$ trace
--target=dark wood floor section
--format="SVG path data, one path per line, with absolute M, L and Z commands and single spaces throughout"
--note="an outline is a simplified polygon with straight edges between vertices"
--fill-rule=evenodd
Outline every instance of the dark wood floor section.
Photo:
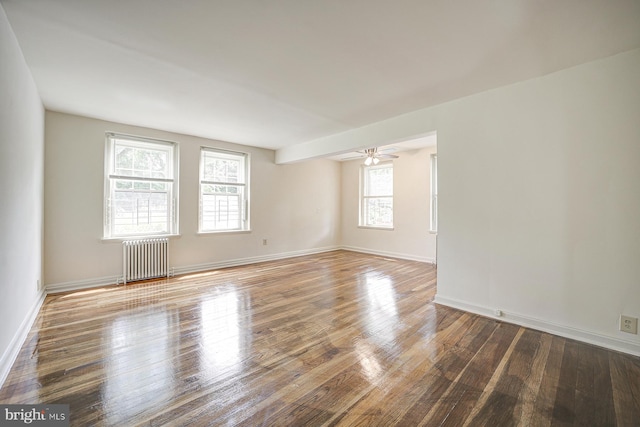
M 48 296 L 34 326 L 0 394 L 1 403 L 69 403 L 72 425 L 106 425 L 361 426 L 516 426 L 640 426 L 640 358 L 500 322 L 433 304 L 437 276 L 433 265 L 340 251 L 239 267 L 152 282 Z

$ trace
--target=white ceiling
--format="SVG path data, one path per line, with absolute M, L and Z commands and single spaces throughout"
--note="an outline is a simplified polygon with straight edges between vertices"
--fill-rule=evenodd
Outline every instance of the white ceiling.
M 179 0 L 1 0 L 47 109 L 255 146 L 276 149 L 322 138 L 415 110 L 640 47 L 640 1 L 632 0 Z

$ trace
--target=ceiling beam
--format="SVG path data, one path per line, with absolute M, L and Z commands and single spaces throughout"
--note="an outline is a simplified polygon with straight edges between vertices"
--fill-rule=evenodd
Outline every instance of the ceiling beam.
M 281 148 L 275 151 L 275 164 L 284 164 L 325 157 L 333 155 L 396 143 L 425 136 L 435 131 L 434 118 L 434 107 L 430 107 L 374 123 L 358 128 L 310 141 Z

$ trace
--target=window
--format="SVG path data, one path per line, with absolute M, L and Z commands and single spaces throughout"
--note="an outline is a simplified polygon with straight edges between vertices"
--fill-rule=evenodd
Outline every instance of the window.
M 393 167 L 392 163 L 382 163 L 374 166 L 362 166 L 361 185 L 360 216 L 360 226 L 367 227 L 393 228 Z
M 167 235 L 177 234 L 178 230 L 177 220 L 178 158 L 177 144 L 169 142 L 108 133 L 106 138 L 105 169 L 105 205 L 104 238 L 114 238 L 136 236 Z
M 249 229 L 249 191 L 248 187 L 249 159 L 248 154 L 202 147 L 200 161 L 200 197 L 199 220 L 199 232 L 240 231 Z
M 437 213 L 438 212 L 437 205 L 437 154 L 431 154 L 431 193 L 430 216 L 430 231 L 435 233 L 437 230 L 437 224 L 438 220 Z

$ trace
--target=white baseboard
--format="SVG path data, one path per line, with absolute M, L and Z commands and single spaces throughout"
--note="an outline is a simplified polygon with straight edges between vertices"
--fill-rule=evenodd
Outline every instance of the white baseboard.
M 327 252 L 340 249 L 336 246 L 302 250 L 259 256 L 235 259 L 187 266 L 172 267 L 172 275 L 178 275 L 189 274 L 211 270 L 229 267 L 252 264 L 262 262 L 289 258 Z M 117 284 L 123 278 L 120 276 L 108 276 L 97 278 L 52 284 L 46 284 L 46 292 L 49 294 L 87 289 Z
M 307 255 L 322 253 L 340 249 L 367 254 L 396 258 L 429 263 L 435 263 L 434 259 L 399 253 L 379 251 L 350 246 L 330 246 L 266 255 L 242 258 L 186 266 L 172 267 L 172 275 L 191 274 L 210 270 L 251 264 L 268 261 L 278 260 Z M 46 292 L 49 294 L 87 289 L 117 284 L 122 279 L 121 276 L 108 276 L 96 278 L 51 284 L 46 284 Z
M 222 268 L 253 264 L 261 262 L 271 261 L 321 253 L 337 250 L 341 248 L 335 246 L 327 247 L 309 249 L 259 256 L 242 258 L 222 261 L 181 267 L 175 267 L 173 270 L 174 275 L 178 275 L 189 274 Z
M 38 294 L 34 303 L 19 327 L 4 353 L 0 358 L 0 388 L 3 385 L 14 363 L 18 356 L 23 344 L 24 343 L 46 297 L 46 292 L 42 289 Z
M 120 281 L 122 276 L 110 276 L 106 277 L 97 278 L 52 284 L 46 284 L 46 290 L 47 294 L 51 294 L 63 292 L 80 290 L 111 285 L 117 284 L 119 279 Z
M 427 257 L 423 257 L 407 254 L 393 252 L 373 250 L 372 249 L 356 247 L 352 246 L 340 246 L 339 249 L 368 254 L 386 257 L 396 258 L 400 259 L 423 262 L 433 264 L 435 264 L 435 259 Z
M 563 325 L 510 312 L 501 311 L 501 316 L 496 316 L 493 309 L 452 298 L 445 297 L 437 294 L 434 300 L 435 303 L 492 318 L 509 323 L 515 324 L 533 329 L 595 345 L 609 349 L 637 356 L 640 356 L 640 343 L 615 337 L 608 336 Z

